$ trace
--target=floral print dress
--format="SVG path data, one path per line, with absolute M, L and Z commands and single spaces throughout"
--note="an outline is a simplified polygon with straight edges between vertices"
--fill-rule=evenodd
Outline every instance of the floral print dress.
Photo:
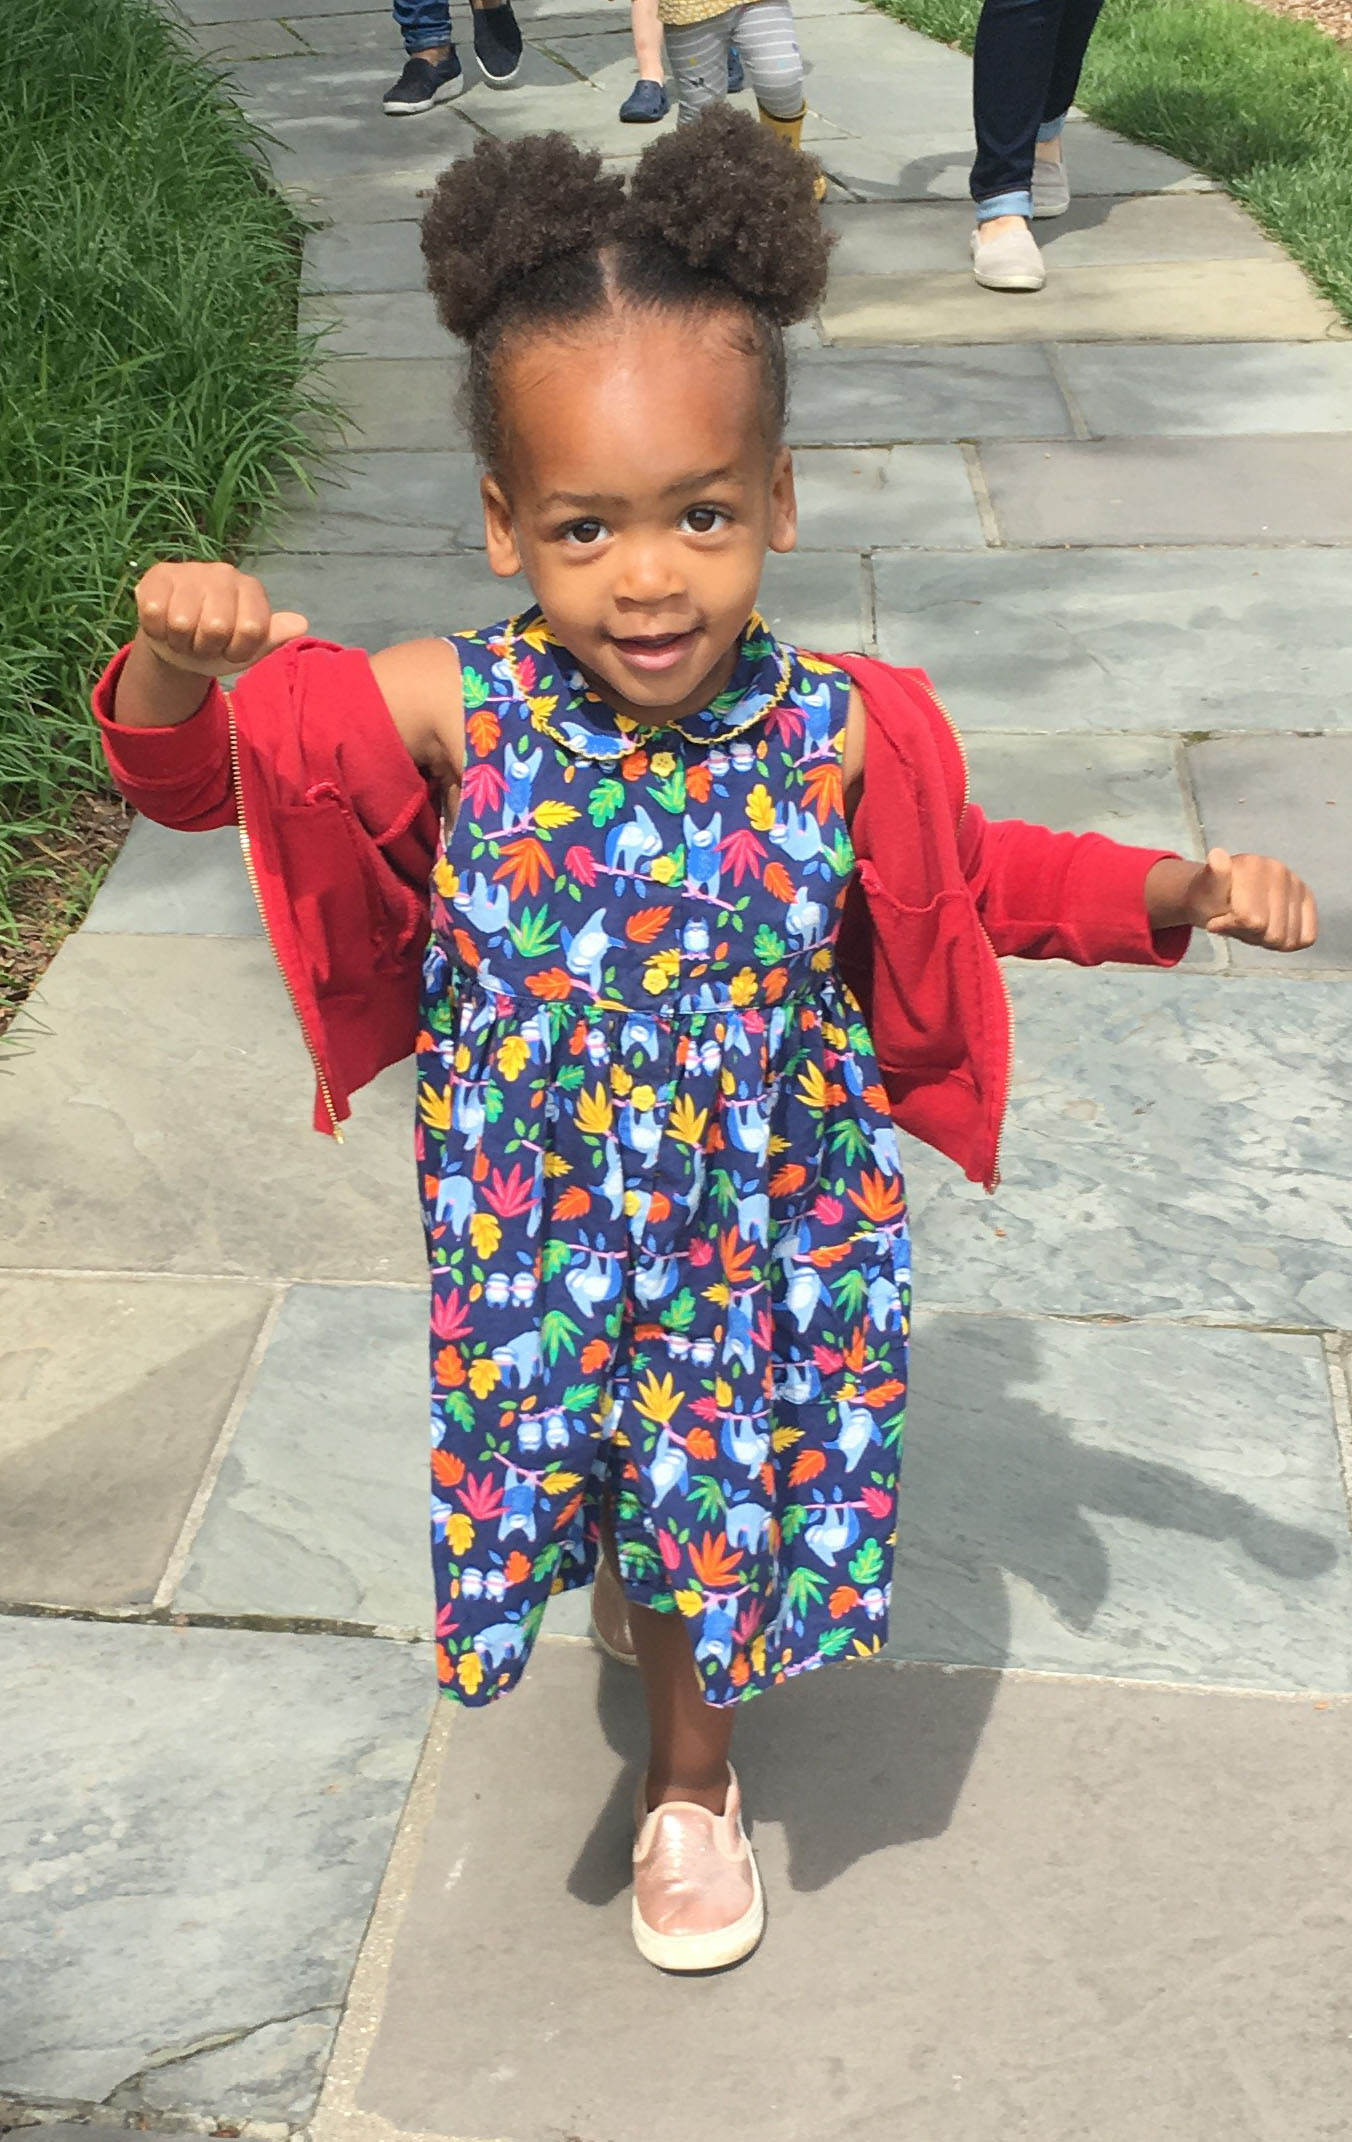
M 853 859 L 842 808 L 842 753 L 850 680 L 830 665 L 779 645 L 753 617 L 730 685 L 707 711 L 660 732 L 626 722 L 595 696 L 535 611 L 505 626 L 453 637 L 463 676 L 468 751 L 459 812 L 435 866 L 419 1052 L 418 1155 L 431 1274 L 433 1541 L 440 1681 L 461 1702 L 484 1703 L 520 1678 L 551 1591 L 585 1582 L 594 1571 L 601 1504 L 609 1501 L 624 1585 L 632 1601 L 685 1617 L 706 1700 L 724 1706 L 831 1659 L 875 1654 L 886 1634 L 905 1394 L 909 1250 L 897 1141 L 862 1015 L 835 973 L 832 943 Z

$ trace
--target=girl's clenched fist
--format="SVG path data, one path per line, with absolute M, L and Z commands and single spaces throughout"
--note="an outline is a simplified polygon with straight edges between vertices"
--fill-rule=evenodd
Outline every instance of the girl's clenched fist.
M 266 591 L 258 580 L 225 563 L 165 562 L 151 566 L 135 588 L 141 637 L 155 656 L 172 667 L 204 678 L 237 672 L 307 631 L 307 619 L 294 612 L 272 610 Z

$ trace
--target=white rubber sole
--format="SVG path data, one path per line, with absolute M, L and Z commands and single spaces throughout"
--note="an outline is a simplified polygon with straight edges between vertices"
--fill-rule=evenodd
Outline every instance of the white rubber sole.
M 387 116 L 394 118 L 410 118 L 432 109 L 435 105 L 453 100 L 462 94 L 467 85 L 464 71 L 453 80 L 440 86 L 429 100 L 415 104 L 405 105 L 394 105 L 383 103 L 382 108 Z
M 765 1914 L 763 1891 L 754 1852 L 751 1856 L 753 1902 L 742 1918 L 727 1927 L 704 1934 L 664 1935 L 652 1930 L 641 1917 L 637 1897 L 632 1900 L 631 1922 L 634 1942 L 643 1958 L 658 1968 L 671 1973 L 705 1972 L 725 1968 L 746 1958 L 758 1946 L 764 1930 Z
M 524 57 L 523 53 L 523 57 L 509 75 L 495 76 L 486 71 L 476 55 L 476 64 L 485 85 L 496 90 L 509 89 L 519 76 Z
M 993 291 L 1011 293 L 1033 293 L 1041 290 L 1045 285 L 1045 276 L 1033 277 L 1007 275 L 999 277 L 984 276 L 979 267 L 973 265 L 974 280 L 982 287 Z

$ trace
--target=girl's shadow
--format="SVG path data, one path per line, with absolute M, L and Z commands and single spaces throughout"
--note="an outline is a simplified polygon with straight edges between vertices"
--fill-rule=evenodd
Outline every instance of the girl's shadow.
M 892 1635 L 898 1651 L 943 1664 L 830 1666 L 742 1707 L 734 1750 L 752 1819 L 783 1824 L 793 1888 L 814 1892 L 870 1854 L 942 1834 L 949 1824 L 1010 1655 L 1008 1574 L 1032 1589 L 1067 1636 L 1065 1671 L 1122 1672 L 1122 1662 L 1074 1664 L 1076 1638 L 1093 1638 L 1104 1607 L 1112 1605 L 1113 1573 L 1103 1535 L 1086 1513 L 1202 1540 L 1235 1543 L 1255 1572 L 1271 1572 L 1243 1619 L 1250 1631 L 1264 1624 L 1262 1592 L 1284 1607 L 1293 1586 L 1308 1584 L 1330 1569 L 1338 1551 L 1334 1538 L 1284 1522 L 1239 1495 L 1178 1467 L 1077 1439 L 1070 1424 L 1026 1395 L 1029 1384 L 1044 1381 L 1034 1327 L 1017 1319 L 934 1318 L 918 1350 L 912 1438 L 905 1466 Z M 581 1849 L 568 1886 L 579 1901 L 608 1904 L 629 1882 L 633 1794 L 646 1736 L 638 1680 L 632 1670 L 602 1660 L 598 1684 L 598 1713 L 604 1733 L 623 1765 L 606 1805 Z M 1180 1665 L 1169 1668 L 1177 1626 L 1176 1590 L 1162 1565 L 1118 1605 L 1118 1622 L 1131 1624 L 1136 1653 L 1151 1653 L 1160 1679 L 1188 1678 Z M 1217 1620 L 1218 1654 L 1240 1644 Z M 1096 1648 L 1102 1658 L 1115 1626 L 1111 1610 Z

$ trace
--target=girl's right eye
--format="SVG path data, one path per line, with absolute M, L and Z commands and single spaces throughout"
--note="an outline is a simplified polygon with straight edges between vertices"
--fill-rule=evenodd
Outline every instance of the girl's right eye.
M 605 525 L 593 517 L 571 523 L 561 531 L 564 541 L 586 547 L 595 544 L 607 533 Z

